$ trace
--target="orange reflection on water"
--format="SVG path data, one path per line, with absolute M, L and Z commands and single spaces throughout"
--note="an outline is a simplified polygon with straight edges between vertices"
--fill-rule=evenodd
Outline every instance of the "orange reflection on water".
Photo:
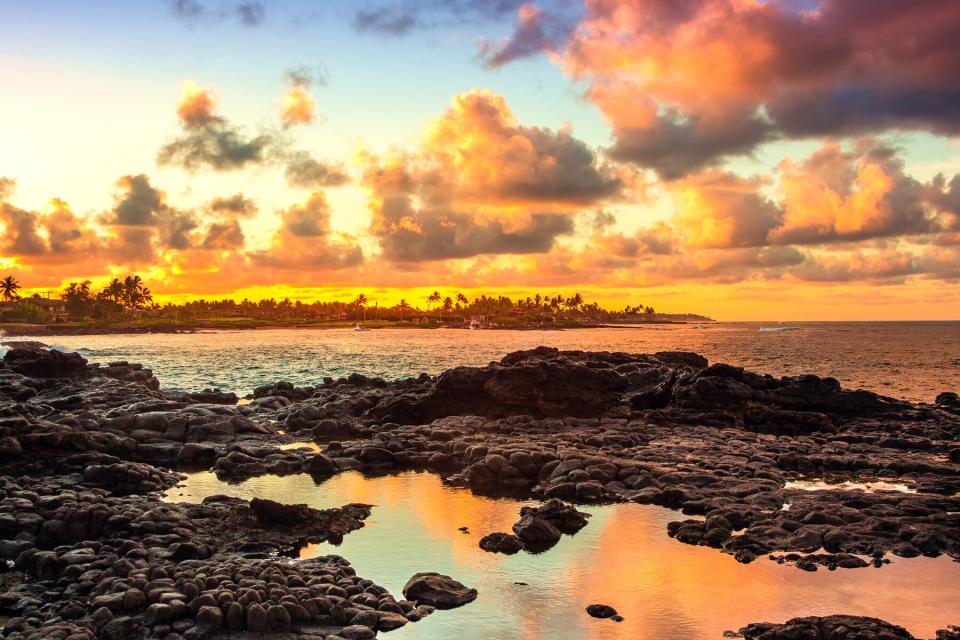
M 685 545 L 666 537 L 666 523 L 684 516 L 659 507 L 632 504 L 587 508 L 593 515 L 587 527 L 543 554 L 507 556 L 485 553 L 476 546 L 480 537 L 493 531 L 509 531 L 523 502 L 474 496 L 467 490 L 445 486 L 434 474 L 410 473 L 368 479 L 357 473 L 343 473 L 317 486 L 307 475 L 261 478 L 227 486 L 208 474 L 194 474 L 178 491 L 191 501 L 213 493 L 263 497 L 324 507 L 360 502 L 376 505 L 366 527 L 346 536 L 341 546 L 311 545 L 302 551 L 303 558 L 332 552 L 348 558 L 359 573 L 399 594 L 405 580 L 418 571 L 440 571 L 478 589 L 480 595 L 474 603 L 452 611 L 441 612 L 389 634 L 389 638 L 505 638 L 552 639 L 721 638 L 723 631 L 759 621 L 781 621 L 801 615 L 851 614 L 876 616 L 905 627 L 918 637 L 932 637 L 936 629 L 958 621 L 960 594 L 960 565 L 946 558 L 898 560 L 880 570 L 870 569 L 806 572 L 763 559 L 746 566 L 712 549 Z M 621 623 L 591 619 L 583 609 L 596 601 L 614 606 L 626 619 Z M 469 535 L 457 530 L 468 526 Z

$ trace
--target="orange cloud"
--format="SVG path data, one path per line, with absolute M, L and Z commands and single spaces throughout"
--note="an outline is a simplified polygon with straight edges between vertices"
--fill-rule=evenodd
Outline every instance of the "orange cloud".
M 186 127 L 201 127 L 218 119 L 214 114 L 215 99 L 211 89 L 199 86 L 192 81 L 186 81 L 183 86 L 180 100 L 177 107 L 177 115 Z
M 713 164 L 725 157 L 747 153 L 760 143 L 780 138 L 859 134 L 902 129 L 923 130 L 950 135 L 960 132 L 960 118 L 953 106 L 960 83 L 960 56 L 951 36 L 960 24 L 960 11 L 953 0 L 877 4 L 871 0 L 825 0 L 805 9 L 789 1 L 743 0 L 705 0 L 698 2 L 667 2 L 663 0 L 587 0 L 584 17 L 572 34 L 562 56 L 563 68 L 572 78 L 585 84 L 587 94 L 613 125 L 615 142 L 611 152 L 616 158 L 652 168 L 672 179 Z
M 304 204 L 292 206 L 281 213 L 281 227 L 275 234 L 269 249 L 250 254 L 253 264 L 283 270 L 329 271 L 358 266 L 363 260 L 363 254 L 355 239 L 333 231 L 330 226 L 330 207 L 322 191 L 312 193 Z
M 301 124 L 308 124 L 314 121 L 316 105 L 313 98 L 305 87 L 294 86 L 285 90 L 281 97 L 280 116 L 285 127 Z
M 360 159 L 365 168 L 362 182 L 368 191 L 372 220 L 369 232 L 378 239 L 385 259 L 407 263 L 464 258 L 483 255 L 544 253 L 550 249 L 556 238 L 574 232 L 573 216 L 586 207 L 623 198 L 626 182 L 598 159 L 592 150 L 569 132 L 519 125 L 503 98 L 486 91 L 475 90 L 454 97 L 450 109 L 429 124 L 416 149 L 397 150 L 383 158 L 367 154 Z

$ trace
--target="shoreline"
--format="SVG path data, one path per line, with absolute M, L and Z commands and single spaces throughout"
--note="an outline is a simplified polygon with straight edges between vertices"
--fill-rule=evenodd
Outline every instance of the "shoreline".
M 298 324 L 264 323 L 247 326 L 228 326 L 206 323 L 176 324 L 168 323 L 152 325 L 63 325 L 7 323 L 0 324 L 0 338 L 33 337 L 71 335 L 130 335 L 153 334 L 194 334 L 212 331 L 255 331 L 288 329 L 297 330 L 319 330 L 352 329 L 357 323 L 352 321 L 347 323 L 325 324 Z M 541 331 L 545 332 L 593 329 L 642 329 L 658 326 L 678 326 L 719 324 L 715 322 L 652 321 L 648 322 L 555 325 L 519 326 L 504 325 L 475 329 L 481 331 Z M 470 330 L 469 326 L 459 324 L 423 325 L 412 323 L 396 323 L 380 325 L 359 323 L 371 331 L 401 329 L 432 330 Z
M 581 505 L 649 504 L 673 511 L 675 519 L 636 535 L 657 536 L 727 556 L 744 565 L 775 562 L 790 571 L 880 571 L 920 556 L 947 556 L 960 563 L 960 446 L 960 396 L 946 391 L 931 406 L 843 388 L 836 380 L 813 375 L 774 378 L 677 350 L 646 354 L 536 349 L 513 352 L 484 366 L 451 368 L 439 375 L 393 381 L 356 374 L 299 388 L 288 381 L 263 384 L 244 405 L 233 393 L 167 391 L 149 369 L 128 362 L 91 363 L 78 354 L 40 348 L 10 349 L 0 362 L 0 402 L 8 412 L 0 429 L 0 524 L 5 538 L 0 557 L 15 561 L 17 573 L 0 605 L 0 636 L 23 640 L 43 630 L 81 639 L 167 637 L 173 624 L 194 640 L 247 630 L 306 634 L 320 626 L 359 640 L 420 620 L 432 612 L 432 603 L 403 589 L 404 600 L 356 574 L 345 557 L 288 560 L 312 542 L 340 540 L 361 527 L 377 506 L 353 503 L 323 510 L 254 496 L 248 500 L 213 494 L 198 504 L 163 499 L 187 471 L 208 470 L 222 483 L 307 473 L 316 484 L 351 470 L 371 477 L 421 469 L 480 496 L 514 495 L 539 504 L 521 508 L 511 533 L 491 526 L 475 532 L 483 553 L 546 553 L 566 535 L 601 526 L 576 509 Z M 837 615 L 758 624 L 745 616 L 736 621 L 745 640 L 789 640 L 826 626 L 839 629 L 832 640 L 914 636 L 876 618 Z M 627 626 L 636 614 L 622 594 L 628 583 L 610 581 L 600 601 L 621 607 Z M 470 606 L 477 592 L 454 581 L 451 607 Z M 936 628 L 955 622 L 953 609 L 938 604 Z M 877 615 L 858 602 L 838 614 Z M 411 581 L 438 568 L 425 559 Z M 572 608 L 572 621 L 594 614 Z M 276 586 L 252 596 L 260 581 Z M 83 577 L 85 589 L 65 587 Z M 593 611 L 617 614 L 607 604 Z M 742 588 L 761 588 L 747 579 Z

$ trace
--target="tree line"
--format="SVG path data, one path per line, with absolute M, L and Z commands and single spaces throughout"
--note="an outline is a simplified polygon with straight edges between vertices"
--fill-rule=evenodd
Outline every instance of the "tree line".
M 424 298 L 421 304 L 404 298 L 394 305 L 382 306 L 361 292 L 352 301 L 327 301 L 305 302 L 298 300 L 268 298 L 256 301 L 245 299 L 198 300 L 177 304 L 155 304 L 150 290 L 139 275 L 132 274 L 121 279 L 116 277 L 98 291 L 94 291 L 90 280 L 71 282 L 58 294 L 71 318 L 105 319 L 134 316 L 182 321 L 239 318 L 259 320 L 299 319 L 408 321 L 425 319 L 436 322 L 468 322 L 474 319 L 486 322 L 540 323 L 563 321 L 583 322 L 652 321 L 663 319 L 708 320 L 703 316 L 658 314 L 651 305 L 636 304 L 615 310 L 603 308 L 596 302 L 587 302 L 579 292 L 572 295 L 541 293 L 515 299 L 505 296 L 480 295 L 471 299 L 456 290 L 443 295 L 438 289 Z M 7 301 L 19 300 L 20 283 L 10 275 L 0 281 L 0 298 Z

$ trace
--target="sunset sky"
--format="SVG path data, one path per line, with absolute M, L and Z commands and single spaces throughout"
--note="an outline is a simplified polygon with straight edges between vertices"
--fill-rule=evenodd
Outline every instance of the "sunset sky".
M 240 1 L 234 0 L 0 1 L 0 275 L 14 274 L 28 290 L 58 289 L 65 281 L 140 272 L 160 301 L 201 297 L 347 299 L 361 292 L 385 305 L 404 297 L 419 304 L 428 291 L 521 295 L 576 291 L 611 308 L 650 303 L 660 311 L 704 313 L 720 319 L 960 319 L 960 4 L 955 0 L 478 0 Z

